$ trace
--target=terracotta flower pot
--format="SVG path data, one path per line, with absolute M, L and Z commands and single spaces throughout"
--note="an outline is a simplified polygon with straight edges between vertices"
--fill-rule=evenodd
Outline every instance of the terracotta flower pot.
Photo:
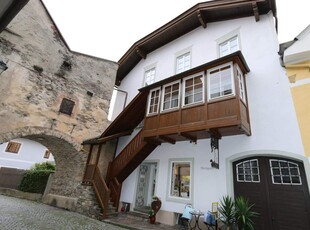
M 155 216 L 151 216 L 150 218 L 149 216 L 149 220 L 151 224 L 154 224 L 156 221 L 156 217 Z

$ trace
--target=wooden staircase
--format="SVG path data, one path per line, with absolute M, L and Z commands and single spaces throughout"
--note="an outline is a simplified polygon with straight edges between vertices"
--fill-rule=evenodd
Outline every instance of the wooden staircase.
M 130 142 L 118 155 L 109 165 L 106 180 L 103 178 L 99 168 L 95 165 L 87 165 L 83 181 L 84 184 L 88 184 L 93 186 L 99 202 L 102 208 L 103 212 L 103 218 L 107 218 L 109 210 L 109 202 L 112 202 L 114 207 L 118 208 L 121 191 L 122 182 L 139 166 L 142 162 L 158 145 L 157 143 L 149 143 L 144 141 L 143 134 L 143 130 L 141 130 Z

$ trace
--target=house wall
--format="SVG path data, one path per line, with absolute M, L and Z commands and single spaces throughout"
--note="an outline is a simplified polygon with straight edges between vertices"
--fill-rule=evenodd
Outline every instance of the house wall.
M 233 195 L 231 177 L 232 173 L 231 160 L 241 156 L 245 152 L 244 156 L 253 152 L 259 155 L 272 155 L 279 156 L 284 151 L 293 158 L 307 160 L 303 156 L 304 150 L 302 145 L 292 99 L 290 95 L 290 87 L 285 76 L 285 70 L 280 66 L 278 53 L 278 42 L 272 15 L 260 16 L 259 22 L 255 22 L 254 17 L 244 18 L 213 23 L 208 23 L 206 30 L 201 27 L 191 32 L 147 55 L 146 59 L 140 61 L 121 83 L 120 88 L 128 92 L 128 102 L 138 93 L 137 89 L 142 85 L 145 68 L 156 63 L 156 81 L 174 75 L 176 53 L 184 49 L 190 48 L 192 61 L 191 68 L 218 58 L 217 44 L 216 40 L 237 29 L 240 36 L 241 50 L 250 69 L 246 77 L 247 89 L 252 135 L 250 136 L 243 135 L 224 137 L 220 140 L 219 148 L 220 154 L 220 170 L 210 167 L 211 148 L 209 139 L 198 140 L 196 146 L 188 141 L 178 142 L 174 145 L 163 143 L 152 152 L 146 160 L 159 162 L 157 180 L 156 195 L 162 199 L 162 210 L 182 213 L 185 204 L 167 200 L 169 181 L 169 159 L 193 159 L 194 164 L 193 179 L 194 186 L 192 203 L 195 209 L 210 210 L 212 202 L 217 201 L 225 194 Z M 138 175 L 136 170 L 123 182 L 121 201 L 134 203 Z M 120 138 L 117 153 L 121 151 L 135 134 L 131 136 Z
M 29 140 L 22 138 L 18 138 L 13 140 L 11 140 L 18 143 L 22 143 L 18 153 L 17 154 L 8 152 L 5 151 L 7 146 L 8 142 L 0 144 L 0 167 L 6 167 L 22 169 L 28 169 L 34 166 L 35 163 L 48 162 L 54 162 L 54 158 L 51 153 L 48 159 L 44 158 L 44 154 L 47 149 L 46 147 L 41 144 L 34 141 Z

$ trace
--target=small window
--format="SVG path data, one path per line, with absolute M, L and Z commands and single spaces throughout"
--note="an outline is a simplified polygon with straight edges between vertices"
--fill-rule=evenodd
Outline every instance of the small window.
M 169 196 L 173 198 L 177 198 L 190 199 L 192 193 L 191 189 L 192 177 L 191 172 L 192 162 L 190 161 L 170 161 L 170 171 L 171 185 L 170 189 Z
M 236 165 L 237 179 L 238 182 L 260 182 L 260 178 L 258 160 L 256 159 L 252 159 L 254 160 L 248 160 L 241 162 Z
M 186 78 L 184 78 L 183 97 L 183 104 L 184 106 L 197 103 L 205 101 L 204 100 L 204 89 L 203 91 L 204 85 L 204 77 L 203 73 L 198 74 L 200 75 L 193 76 Z
M 75 106 L 75 102 L 71 100 L 64 98 L 63 97 L 62 103 L 61 103 L 59 112 L 63 113 L 64 114 L 71 115 L 74 107 Z
M 190 57 L 191 59 L 190 54 L 190 52 L 188 52 L 186 53 L 181 55 L 176 58 L 176 74 L 183 72 L 190 69 L 191 62 Z
M 234 87 L 233 72 L 232 64 L 231 63 L 229 64 L 225 64 L 221 66 L 208 70 L 208 99 L 210 100 L 219 98 L 227 96 L 234 95 L 235 93 Z
M 15 153 L 16 154 L 18 153 L 21 146 L 21 143 L 17 143 L 17 142 L 10 141 L 7 145 L 5 152 Z
M 246 103 L 245 88 L 244 81 L 244 77 L 239 67 L 237 67 L 237 72 L 239 87 L 239 93 L 241 100 L 245 103 Z
M 44 154 L 44 158 L 47 159 L 49 159 L 50 155 L 51 154 L 49 150 L 46 150 Z
M 220 57 L 222 57 L 235 52 L 239 50 L 239 45 L 238 36 L 235 36 L 219 44 L 219 47 Z
M 144 81 L 144 86 L 146 86 L 150 85 L 155 82 L 155 68 L 151 68 L 153 69 L 150 69 L 145 72 Z
M 156 89 L 151 90 L 149 95 L 148 112 L 149 115 L 158 113 L 159 104 L 160 96 L 160 88 L 156 88 Z
M 283 160 L 272 159 L 271 161 L 270 159 L 270 168 L 272 179 L 273 184 L 294 185 L 300 185 L 302 184 L 301 179 L 300 172 L 298 164 L 291 162 Z
M 178 108 L 179 106 L 180 88 L 180 82 L 175 82 L 167 85 L 163 86 L 163 96 L 162 101 L 163 99 L 162 106 L 162 111 L 170 110 L 171 109 Z

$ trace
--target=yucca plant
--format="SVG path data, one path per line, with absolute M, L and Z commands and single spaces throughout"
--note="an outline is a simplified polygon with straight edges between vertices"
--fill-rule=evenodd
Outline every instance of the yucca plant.
M 223 196 L 223 197 L 220 201 L 219 209 L 220 217 L 221 221 L 226 225 L 226 229 L 228 230 L 234 224 L 235 220 L 235 210 L 234 203 L 233 199 L 229 196 Z
M 254 223 L 252 219 L 258 215 L 259 214 L 251 210 L 254 205 L 255 204 L 250 205 L 248 200 L 242 196 L 240 196 L 235 199 L 235 217 L 238 224 L 239 230 L 254 230 L 254 226 L 253 225 Z

